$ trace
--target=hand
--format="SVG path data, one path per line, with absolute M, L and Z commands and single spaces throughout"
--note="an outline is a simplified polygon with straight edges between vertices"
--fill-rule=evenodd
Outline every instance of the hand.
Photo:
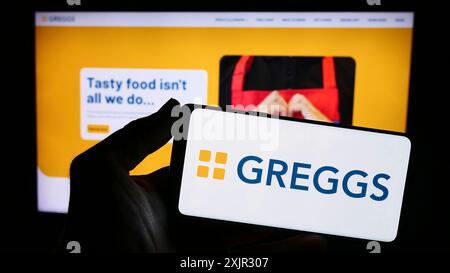
M 256 111 L 267 113 L 273 115 L 281 115 L 286 116 L 288 113 L 288 105 L 284 99 L 279 93 L 277 90 L 270 92 L 270 94 L 257 106 Z
M 169 141 L 171 137 L 171 126 L 176 119 L 170 116 L 172 108 L 178 106 L 178 101 L 171 99 L 159 111 L 152 115 L 132 122 L 78 156 L 72 162 L 70 172 L 70 198 L 67 222 L 62 247 L 69 241 L 79 241 L 82 253 L 97 252 L 101 253 L 118 251 L 131 252 L 171 251 L 172 247 L 168 235 L 168 207 L 164 203 L 172 197 L 163 194 L 170 192 L 169 169 L 164 168 L 145 176 L 130 176 L 129 172 L 149 154 L 155 151 Z
M 219 251 L 282 251 L 323 250 L 325 242 L 322 236 L 291 231 L 284 231 L 276 229 L 180 215 L 178 208 L 179 185 L 170 179 L 169 167 L 163 168 L 150 174 L 141 176 L 130 176 L 129 172 L 147 156 L 168 142 L 171 137 L 171 127 L 177 118 L 171 116 L 171 109 L 180 105 L 172 98 L 155 114 L 134 121 L 75 158 L 70 169 L 71 186 L 70 201 L 67 222 L 60 250 L 64 252 L 66 244 L 70 241 L 76 241 L 80 243 L 82 253 L 97 252 L 101 253 L 118 252 Z
M 318 121 L 331 122 L 325 115 L 321 112 L 304 96 L 300 94 L 295 94 L 291 99 L 289 102 L 288 107 L 288 115 L 292 117 L 293 116 L 295 112 L 300 112 L 303 116 L 306 119 Z

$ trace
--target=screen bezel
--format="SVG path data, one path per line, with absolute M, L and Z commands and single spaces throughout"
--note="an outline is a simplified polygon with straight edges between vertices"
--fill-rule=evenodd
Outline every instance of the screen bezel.
M 348 7 L 345 11 L 352 12 L 380 12 L 393 11 L 412 12 L 415 16 L 415 12 L 412 11 L 411 7 L 406 7 L 401 9 L 392 6 L 386 9 L 386 5 L 382 7 L 376 7 L 375 6 L 376 10 L 363 10 L 360 8 L 353 7 L 355 8 Z M 341 9 L 333 8 L 328 9 L 324 8 L 318 9 L 313 6 L 306 10 L 299 9 L 286 11 L 285 9 L 276 10 L 278 9 L 264 9 L 264 6 L 260 9 L 256 9 L 250 10 L 256 12 L 265 12 L 269 11 L 276 12 L 296 12 L 294 11 L 303 12 L 313 12 L 318 10 L 322 11 L 326 11 L 345 12 Z M 38 211 L 37 186 L 37 172 L 36 170 L 35 181 L 35 190 L 36 196 L 34 196 L 33 201 L 35 205 L 35 210 L 40 213 L 61 214 L 66 214 L 64 213 L 54 212 Z M 203 10 L 200 8 L 193 11 L 206 12 L 216 11 L 219 12 L 229 12 L 250 11 L 246 9 L 236 10 L 225 9 L 219 10 L 206 10 L 208 9 Z M 172 11 L 177 12 L 188 11 L 193 9 L 182 10 L 182 11 L 175 9 L 168 10 L 163 8 L 161 9 L 153 8 L 155 9 L 147 9 L 141 10 L 141 12 L 164 11 Z M 47 9 L 43 8 L 44 6 L 39 8 L 34 11 L 33 16 L 36 12 L 47 11 L 53 11 L 54 7 L 53 5 Z M 35 158 L 37 158 L 37 127 L 34 123 L 35 131 Z M 85 7 L 79 6 L 81 7 L 74 7 L 78 10 L 75 11 L 90 12 L 94 10 L 88 10 L 84 11 Z M 411 93 L 409 89 L 408 96 L 409 101 L 408 106 L 408 111 L 409 113 L 409 106 L 411 102 Z M 67 11 L 67 6 L 63 9 L 56 9 L 62 12 Z M 122 12 L 128 11 L 125 7 L 119 11 Z M 409 125 L 409 121 L 408 117 L 406 121 L 407 123 L 407 132 Z M 414 15 L 414 20 L 413 24 L 415 25 L 416 18 Z M 37 115 L 36 110 L 34 110 L 34 115 Z M 104 11 L 112 11 L 108 9 L 103 10 Z M 413 29 L 413 37 L 415 36 L 414 33 L 414 26 Z M 414 46 L 414 37 L 412 42 Z M 70 11 L 74 11 L 73 9 L 69 9 Z M 34 25 L 34 32 L 35 30 L 36 26 Z M 34 88 L 34 92 L 36 92 L 36 88 Z M 410 81 L 411 79 L 411 72 L 410 74 Z M 37 161 L 35 167 L 37 168 Z M 410 72 L 412 70 L 410 67 Z M 341 8 L 344 6 L 340 6 Z M 35 63 L 34 68 L 35 70 Z
M 178 5 L 176 8 L 159 4 L 151 3 L 151 4 L 140 1 L 135 2 L 131 1 L 116 3 L 113 1 L 106 3 L 83 2 L 82 6 L 76 7 L 69 7 L 62 0 L 58 3 L 54 1 L 43 1 L 34 5 L 30 13 L 28 22 L 33 21 L 29 28 L 33 41 L 35 32 L 34 17 L 35 12 L 44 11 L 74 11 L 81 12 L 104 11 L 134 11 L 138 12 L 143 11 L 215 11 L 219 12 L 228 11 L 277 12 L 291 12 L 295 11 L 308 12 L 320 11 L 343 12 L 387 12 L 391 11 L 402 12 L 414 12 L 414 25 L 413 30 L 412 53 L 409 82 L 410 82 L 406 133 L 413 142 L 417 134 L 423 127 L 416 115 L 412 117 L 411 112 L 419 108 L 421 97 L 412 84 L 413 75 L 417 74 L 418 66 L 416 60 L 418 52 L 415 49 L 422 36 L 426 33 L 426 29 L 422 28 L 417 28 L 417 24 L 420 12 L 411 1 L 393 1 L 394 3 L 385 3 L 381 6 L 367 6 L 365 1 L 358 1 L 357 3 L 345 4 L 338 1 L 313 1 L 313 3 L 301 3 L 287 4 L 279 3 L 268 6 L 263 4 L 256 7 L 250 3 L 243 7 L 241 3 L 234 5 L 231 3 L 225 4 L 221 7 L 208 7 L 203 4 L 193 5 L 191 3 Z M 29 67 L 30 72 L 33 76 L 32 87 L 33 91 L 30 96 L 30 107 L 27 112 L 31 120 L 29 127 L 34 131 L 26 136 L 33 145 L 34 148 L 29 155 L 28 164 L 35 167 L 28 171 L 33 173 L 32 179 L 28 180 L 27 185 L 30 189 L 27 199 L 32 206 L 26 205 L 28 209 L 39 217 L 45 217 L 47 222 L 61 223 L 66 218 L 66 214 L 54 212 L 44 212 L 38 211 L 37 194 L 37 143 L 36 112 L 35 83 L 36 79 L 35 74 L 34 43 L 29 43 L 32 54 L 32 61 Z M 414 148 L 410 158 L 415 158 Z M 402 223 L 400 220 L 399 233 Z M 407 195 L 407 188 L 405 191 L 405 198 Z M 410 132 L 416 133 L 410 136 Z M 427 41 L 421 41 L 422 44 Z
M 353 12 L 386 12 L 385 7 L 380 8 L 376 7 L 378 8 L 374 11 L 370 10 L 365 10 L 357 9 L 353 10 L 350 8 L 346 11 Z M 49 213 L 62 214 L 57 212 L 49 212 L 39 211 L 37 207 L 38 200 L 37 199 L 37 171 L 36 174 L 36 179 L 35 188 L 36 196 L 34 197 L 35 209 L 40 213 Z M 313 12 L 318 10 L 312 7 L 311 7 L 307 10 L 299 10 L 301 9 L 293 10 L 289 10 L 289 12 L 295 11 L 308 12 Z M 329 10 L 322 8 L 321 11 L 331 11 L 344 12 L 340 9 L 329 9 Z M 165 9 L 148 9 L 147 11 L 168 11 Z M 263 12 L 268 11 L 263 8 L 259 10 L 251 10 L 257 12 Z M 399 11 L 399 8 L 390 8 L 389 11 Z M 283 12 L 283 10 L 273 9 L 269 11 L 278 12 Z M 36 158 L 38 153 L 37 149 L 36 136 L 35 141 L 36 145 L 35 148 Z M 412 12 L 407 7 L 406 9 L 400 9 L 401 11 Z M 220 12 L 230 12 L 230 10 L 214 10 Z M 194 11 L 207 12 L 212 10 L 205 11 L 204 10 L 198 9 Z M 35 10 L 34 14 L 42 10 L 41 8 Z M 59 9 L 59 11 L 66 11 L 67 7 L 66 9 Z M 408 95 L 410 102 L 411 91 Z M 249 11 L 247 10 L 243 9 L 237 11 Z M 406 123 L 409 123 L 409 119 L 407 119 Z M 35 131 L 37 137 L 37 127 Z M 51 9 L 46 9 L 46 11 L 53 10 Z M 121 11 L 125 11 L 128 9 L 123 9 Z M 170 11 L 180 11 L 178 10 L 172 10 Z M 409 103 L 408 104 L 408 112 L 409 110 Z M 412 40 L 413 44 L 414 44 L 414 39 Z M 85 7 L 79 7 L 83 9 Z M 106 8 L 104 11 L 108 11 Z M 36 127 L 36 124 L 33 125 Z M 415 15 L 414 20 L 415 22 Z M 414 26 L 413 31 L 414 33 Z M 84 10 L 81 11 L 84 12 Z M 144 10 L 141 11 L 144 12 Z M 36 166 L 37 169 L 37 163 Z

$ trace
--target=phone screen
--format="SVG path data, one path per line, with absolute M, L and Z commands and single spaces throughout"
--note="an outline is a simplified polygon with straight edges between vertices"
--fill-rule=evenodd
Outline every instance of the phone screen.
M 174 142 L 173 161 L 179 161 L 172 166 L 179 169 L 181 185 L 179 203 L 179 211 L 185 215 L 305 231 L 382 241 L 391 241 L 396 238 L 410 153 L 410 141 L 402 135 L 360 128 L 349 128 L 326 123 L 301 121 L 291 118 L 278 118 L 251 112 L 226 112 L 219 109 L 195 108 L 190 116 L 185 140 Z

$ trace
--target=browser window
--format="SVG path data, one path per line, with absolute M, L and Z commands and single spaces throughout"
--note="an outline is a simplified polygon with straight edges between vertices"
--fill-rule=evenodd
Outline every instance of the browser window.
M 67 212 L 70 188 L 69 167 L 73 158 L 131 121 L 155 112 L 168 98 L 173 97 L 182 102 L 237 107 L 266 112 L 274 104 L 282 115 L 399 132 L 406 132 L 413 25 L 413 12 L 175 12 L 36 12 L 35 17 L 38 180 L 38 209 L 47 212 Z M 132 174 L 145 174 L 169 165 L 172 144 L 168 143 L 133 169 Z M 303 114 L 291 114 L 293 108 L 306 104 L 311 108 Z

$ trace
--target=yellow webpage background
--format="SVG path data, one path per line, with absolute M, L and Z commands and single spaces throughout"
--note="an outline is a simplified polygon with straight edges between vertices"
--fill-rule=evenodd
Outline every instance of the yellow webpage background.
M 219 63 L 221 58 L 226 55 L 317 56 L 333 56 L 352 57 L 356 63 L 353 118 L 353 125 L 401 132 L 405 132 L 406 126 L 412 35 L 412 28 L 375 28 L 297 28 L 166 28 L 144 27 L 36 27 L 36 77 L 38 166 L 45 175 L 55 177 L 68 177 L 70 163 L 74 157 L 94 145 L 98 141 L 82 140 L 80 132 L 80 70 L 85 67 L 108 68 L 194 69 L 205 69 L 208 74 L 208 104 L 217 106 L 219 95 Z M 171 143 L 147 157 L 131 174 L 145 174 L 170 164 Z

